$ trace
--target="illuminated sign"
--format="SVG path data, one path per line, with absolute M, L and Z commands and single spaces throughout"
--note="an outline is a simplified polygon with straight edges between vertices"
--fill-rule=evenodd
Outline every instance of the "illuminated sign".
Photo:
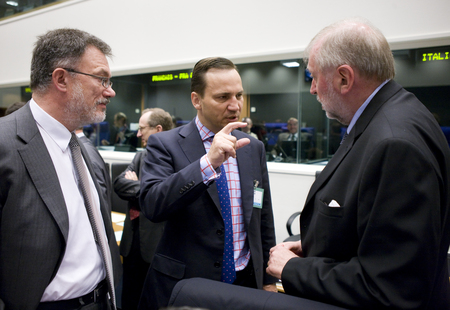
M 423 62 L 436 61 L 449 60 L 450 52 L 438 52 L 432 53 L 434 52 L 431 52 L 427 53 L 422 53 L 422 60 Z
M 191 73 L 187 72 L 180 72 L 182 73 L 174 74 L 164 74 L 152 75 L 152 82 L 161 82 L 179 80 L 187 80 L 191 78 L 192 78 L 192 71 Z

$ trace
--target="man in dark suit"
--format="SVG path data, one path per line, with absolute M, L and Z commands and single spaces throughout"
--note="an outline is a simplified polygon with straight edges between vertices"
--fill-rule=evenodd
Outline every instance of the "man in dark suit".
M 287 294 L 318 300 L 348 308 L 371 309 L 450 309 L 450 285 L 446 260 L 450 241 L 450 152 L 444 136 L 433 116 L 417 98 L 392 80 L 395 74 L 393 57 L 388 44 L 381 32 L 364 20 L 355 19 L 340 22 L 323 29 L 312 41 L 305 52 L 312 77 L 311 93 L 316 95 L 328 117 L 348 126 L 348 135 L 311 188 L 301 215 L 301 241 L 277 245 L 271 251 L 268 272 L 281 280 Z
M 0 298 L 8 309 L 115 309 L 112 272 L 117 279 L 120 275 L 120 259 L 107 205 L 103 198 L 86 150 L 74 135 L 75 129 L 85 124 L 100 122 L 104 119 L 106 106 L 115 94 L 111 87 L 109 65 L 106 57 L 111 55 L 111 48 L 98 38 L 85 32 L 74 29 L 56 29 L 39 37 L 34 48 L 31 69 L 31 79 L 32 99 L 23 107 L 12 114 L 0 119 L 0 251 Z M 96 239 L 86 210 L 85 203 L 96 216 Z M 77 157 L 77 144 L 80 144 L 82 158 Z M 83 195 L 78 186 L 78 179 L 82 185 Z M 99 244 L 103 244 L 105 251 L 101 250 Z M 78 158 L 75 165 L 72 158 Z
M 191 100 L 197 111 L 197 117 L 185 126 L 150 136 L 147 145 L 147 156 L 142 170 L 140 203 L 141 209 L 149 219 L 155 222 L 167 221 L 164 232 L 155 254 L 145 282 L 139 309 L 156 309 L 167 306 L 171 292 L 176 283 L 184 278 L 201 277 L 251 287 L 275 291 L 275 279 L 265 273 L 270 248 L 275 244 L 272 208 L 264 146 L 261 142 L 236 129 L 247 125 L 238 121 L 243 103 L 243 91 L 241 79 L 233 62 L 223 58 L 209 58 L 199 61 L 194 68 L 191 83 Z M 220 191 L 225 195 L 230 194 L 231 199 L 224 199 L 224 203 L 231 202 L 233 225 L 231 233 L 221 213 L 227 208 L 220 203 L 216 183 L 225 175 L 229 191 Z M 229 231 L 233 238 L 230 249 L 232 262 L 224 259 L 226 236 Z M 228 275 L 222 275 L 224 265 L 231 268 Z
M 126 216 L 120 247 L 120 253 L 123 258 L 123 278 L 122 301 L 122 309 L 130 310 L 137 309 L 143 286 L 147 272 L 164 229 L 165 222 L 154 223 L 147 219 L 140 211 L 139 201 L 140 185 L 139 176 L 148 151 L 144 150 L 136 154 L 131 164 L 114 181 L 114 189 L 120 198 L 128 201 L 128 212 Z M 139 120 L 139 128 L 137 136 L 141 138 L 142 144 L 145 148 L 148 138 L 153 134 L 172 129 L 173 125 L 172 118 L 169 113 L 159 108 L 153 108 L 144 110 Z

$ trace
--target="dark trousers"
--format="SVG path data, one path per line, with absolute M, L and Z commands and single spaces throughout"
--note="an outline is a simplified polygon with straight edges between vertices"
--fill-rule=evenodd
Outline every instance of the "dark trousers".
M 257 288 L 256 280 L 253 265 L 251 257 L 247 265 L 243 270 L 239 271 L 236 272 L 236 278 L 234 282 L 233 281 L 233 285 L 235 285 L 252 288 Z
M 143 260 L 140 251 L 139 221 L 139 217 L 133 221 L 133 239 L 131 249 L 129 254 L 127 257 L 123 257 L 123 278 L 122 301 L 122 310 L 133 310 L 137 309 L 141 295 L 144 283 L 150 264 Z

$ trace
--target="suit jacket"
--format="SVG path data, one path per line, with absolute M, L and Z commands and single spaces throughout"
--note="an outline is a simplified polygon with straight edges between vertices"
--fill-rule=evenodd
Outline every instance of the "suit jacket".
M 170 294 L 175 284 L 183 278 L 199 277 L 220 280 L 224 245 L 224 223 L 221 215 L 219 199 L 215 182 L 208 186 L 204 184 L 200 170 L 200 158 L 206 153 L 194 120 L 185 126 L 150 136 L 147 143 L 147 156 L 142 170 L 140 204 L 143 211 L 149 219 L 156 222 L 167 221 L 165 229 L 148 273 L 141 300 L 140 309 L 157 309 L 162 306 L 167 306 Z M 261 142 L 236 129 L 232 134 L 238 139 L 250 137 L 250 144 L 236 151 L 240 179 L 243 216 L 258 288 L 262 288 L 263 284 L 275 283 L 275 279 L 265 273 L 268 261 L 270 248 L 275 245 L 274 227 L 270 192 L 264 147 Z M 264 190 L 263 208 L 253 208 L 254 184 L 255 179 Z
M 140 179 L 140 172 L 147 154 L 146 150 L 136 153 L 136 154 L 131 163 L 124 172 L 121 173 L 114 181 L 114 189 L 120 198 L 128 201 L 128 211 L 132 208 L 140 210 L 139 203 L 140 185 L 140 181 L 135 181 L 124 178 L 126 171 L 134 171 Z M 154 223 L 147 219 L 143 213 L 141 212 L 139 216 L 139 225 L 140 247 L 141 256 L 147 263 L 151 263 L 158 244 L 164 229 L 165 223 Z M 120 247 L 120 254 L 126 258 L 130 252 L 133 240 L 133 228 L 129 213 L 129 211 L 126 216 Z
M 106 202 L 108 207 L 108 211 L 111 212 L 111 199 L 112 187 L 111 178 L 109 172 L 103 159 L 97 149 L 94 145 L 87 137 L 83 135 L 83 136 L 77 138 L 83 143 L 83 144 L 87 152 L 92 164 L 94 172 L 101 189 L 102 194 Z
M 288 294 L 315 299 L 350 308 L 377 309 L 450 309 L 450 285 L 446 260 L 450 241 L 450 151 L 442 132 L 431 113 L 412 95 L 394 81 L 389 81 L 375 96 L 368 105 L 343 143 L 312 186 L 301 215 L 301 235 L 304 258 L 292 258 L 284 268 L 282 275 L 283 286 Z M 328 207 L 334 199 L 341 207 Z
M 64 255 L 68 232 L 68 215 L 64 199 L 52 161 L 32 114 L 28 103 L 22 108 L 9 116 L 0 118 L 0 277 L 0 298 L 5 303 L 6 309 L 36 309 L 45 290 L 56 274 Z M 120 258 L 108 210 L 100 194 L 101 211 L 109 241 L 113 262 L 115 279 L 119 279 L 120 273 Z M 81 142 L 81 150 L 99 193 L 100 189 L 94 175 L 92 165 Z
M 194 309 L 235 310 L 274 309 L 279 310 L 345 310 L 343 308 L 307 299 L 296 297 L 281 293 L 276 293 L 239 286 L 231 285 L 224 283 L 201 278 L 192 278 L 179 281 L 173 290 L 169 303 L 169 307 L 191 307 Z

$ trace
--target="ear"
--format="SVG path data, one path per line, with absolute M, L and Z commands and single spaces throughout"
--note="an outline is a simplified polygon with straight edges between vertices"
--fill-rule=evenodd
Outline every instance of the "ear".
M 338 73 L 337 79 L 338 79 L 337 83 L 337 87 L 341 94 L 346 94 L 351 90 L 355 80 L 355 73 L 353 69 L 353 68 L 348 65 L 342 65 L 337 68 L 337 75 Z
M 154 128 L 156 128 L 157 132 L 162 132 L 163 130 L 162 126 L 160 125 L 158 125 Z
M 67 91 L 67 80 L 69 73 L 65 70 L 61 68 L 58 68 L 54 70 L 52 74 L 52 82 L 55 87 L 60 91 L 65 92 Z
M 192 92 L 191 95 L 191 101 L 195 109 L 200 110 L 201 110 L 201 98 L 199 94 L 195 92 Z

